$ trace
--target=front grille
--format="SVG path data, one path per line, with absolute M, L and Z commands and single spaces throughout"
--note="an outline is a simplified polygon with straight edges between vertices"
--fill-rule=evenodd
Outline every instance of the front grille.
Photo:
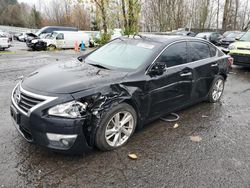
M 28 112 L 28 110 L 40 103 L 44 101 L 43 99 L 40 99 L 29 96 L 21 92 L 21 99 L 19 103 L 18 102 L 18 106 L 26 112 Z
M 27 113 L 31 108 L 39 104 L 40 103 L 46 101 L 43 99 L 32 96 L 28 94 L 23 91 L 20 90 L 20 87 L 17 87 L 13 94 L 13 97 L 15 102 L 17 106 L 25 112 Z
M 240 63 L 243 64 L 250 65 L 250 55 L 237 54 L 233 54 L 230 56 L 232 56 L 234 60 L 234 64 L 238 65 L 236 64 Z
M 239 47 L 236 49 L 241 50 L 250 50 L 250 48 L 245 48 Z

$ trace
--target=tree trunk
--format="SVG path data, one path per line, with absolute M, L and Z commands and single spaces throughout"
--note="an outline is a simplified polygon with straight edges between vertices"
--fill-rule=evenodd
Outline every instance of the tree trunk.
M 220 0 L 217 0 L 217 9 L 216 22 L 216 26 L 218 32 L 219 26 L 219 10 L 220 4 Z
M 123 17 L 124 27 L 126 31 L 128 28 L 128 23 L 126 15 L 126 11 L 125 0 L 122 0 L 122 11 Z
M 229 6 L 230 0 L 225 0 L 224 11 L 223 15 L 223 19 L 222 28 L 224 31 L 227 30 L 228 24 L 228 16 Z
M 239 0 L 235 0 L 235 9 L 234 22 L 234 31 L 236 29 L 237 25 L 238 9 L 239 9 Z

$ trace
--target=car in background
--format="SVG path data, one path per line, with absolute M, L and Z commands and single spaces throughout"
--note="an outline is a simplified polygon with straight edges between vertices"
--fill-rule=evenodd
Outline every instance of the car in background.
M 45 43 L 40 40 L 36 40 L 39 41 L 38 43 L 34 45 L 35 44 L 30 41 L 37 39 L 43 39 L 48 37 L 52 33 L 56 31 L 72 31 L 77 32 L 78 30 L 77 28 L 73 27 L 55 26 L 48 26 L 44 27 L 39 30 L 34 34 L 35 33 L 28 33 L 25 39 L 25 41 L 28 47 L 33 48 L 33 50 L 45 50 L 44 47 L 46 47 Z
M 136 129 L 165 115 L 203 101 L 214 103 L 218 102 L 222 96 L 225 82 L 229 70 L 228 57 L 210 42 L 196 38 L 177 36 L 155 36 L 151 37 L 139 36 L 132 37 L 121 37 L 112 41 L 92 52 L 78 58 L 79 61 L 64 61 L 41 68 L 26 76 L 12 91 L 10 112 L 14 124 L 19 132 L 28 142 L 35 143 L 55 151 L 70 154 L 80 154 L 96 147 L 104 151 L 116 149 L 126 144 Z
M 229 45 L 242 37 L 245 33 L 246 32 L 233 32 L 229 34 L 225 37 L 223 38 L 219 41 L 219 44 L 221 47 L 228 48 Z
M 78 31 L 78 29 L 74 27 L 57 26 L 56 26 L 48 26 L 44 27 L 39 30 L 34 34 L 39 37 L 40 35 L 44 34 L 48 34 L 52 33 L 56 31 Z
M 111 40 L 121 37 L 123 35 L 122 32 L 123 32 L 122 29 L 118 28 L 114 28 L 116 29 L 113 29 L 111 37 Z
M 234 65 L 236 65 L 244 67 L 250 67 L 250 31 L 249 31 L 245 33 L 240 39 L 235 42 L 230 44 L 228 48 L 229 50 L 229 55 L 231 55 L 233 57 L 234 61 Z
M 227 31 L 223 33 L 223 37 L 227 37 L 229 34 L 234 33 L 240 33 L 242 31 Z
M 195 35 L 197 34 L 191 31 L 178 31 L 174 32 L 171 34 L 175 35 L 188 36 L 193 37 L 197 36 Z
M 201 32 L 203 33 L 198 33 L 195 37 L 204 39 L 209 41 L 215 45 L 219 45 L 219 42 L 222 37 L 222 35 L 220 33 L 216 32 Z
M 62 49 L 72 49 L 75 47 L 76 43 L 80 46 L 79 47 L 84 43 L 85 47 L 89 47 L 90 39 L 89 35 L 86 34 L 82 31 L 57 31 L 55 32 L 54 32 L 48 37 L 41 39 L 35 39 L 31 41 L 32 42 L 26 45 L 29 47 L 35 49 L 37 45 L 37 44 L 41 45 L 49 50 Z
M 90 39 L 89 46 L 90 47 L 94 47 L 98 45 L 96 42 L 96 41 L 100 40 L 100 32 L 98 31 L 81 31 L 88 35 Z
M 10 41 L 10 40 L 7 36 L 2 33 L 0 33 L 0 50 L 4 50 L 10 47 L 11 46 Z
M 17 36 L 17 40 L 21 42 L 26 42 L 26 40 L 27 36 L 28 36 L 26 32 L 21 32 L 23 33 L 19 33 L 21 34 Z
M 0 30 L 0 34 L 2 35 L 6 35 L 4 36 L 8 37 L 9 41 L 11 42 L 13 37 L 11 33 L 2 31 L 3 30 Z
M 48 39 L 52 36 L 51 35 L 50 33 L 45 33 L 47 34 L 41 34 L 40 37 L 28 37 L 27 41 L 26 42 L 27 47 L 33 50 L 39 51 L 43 50 L 47 50 L 47 44 L 44 40 L 43 42 L 43 39 Z

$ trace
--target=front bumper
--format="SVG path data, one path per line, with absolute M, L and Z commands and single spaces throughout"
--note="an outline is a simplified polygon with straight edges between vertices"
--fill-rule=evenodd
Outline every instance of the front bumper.
M 250 67 L 250 54 L 245 54 L 235 53 L 231 53 L 229 54 L 233 57 L 234 61 L 234 65 L 236 65 L 244 67 Z
M 84 131 L 86 132 L 86 118 L 71 119 L 65 118 L 56 117 L 47 115 L 46 110 L 46 104 L 37 108 L 34 108 L 31 112 L 25 113 L 19 107 L 14 99 L 12 94 L 11 106 L 10 107 L 10 112 L 13 122 L 19 133 L 23 136 L 26 141 L 48 148 L 54 151 L 69 154 L 81 154 L 90 150 L 91 148 L 88 144 L 85 136 Z
M 46 50 L 47 46 L 47 43 L 40 41 L 35 43 L 30 42 L 26 42 L 27 47 L 28 47 L 34 50 Z
M 5 44 L 7 45 L 0 45 L 0 48 L 10 48 L 12 46 L 9 44 Z

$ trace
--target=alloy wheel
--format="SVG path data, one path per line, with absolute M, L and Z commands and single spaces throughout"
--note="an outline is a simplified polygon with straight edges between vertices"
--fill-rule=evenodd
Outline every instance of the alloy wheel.
M 118 147 L 122 145 L 129 139 L 132 134 L 135 125 L 135 121 L 133 116 L 130 112 L 126 111 L 122 111 L 117 113 L 111 118 L 106 127 L 105 133 L 105 137 L 106 141 L 110 146 L 114 147 Z
M 215 101 L 219 100 L 223 92 L 224 86 L 224 81 L 222 79 L 218 79 L 214 85 L 212 95 L 213 100 Z

